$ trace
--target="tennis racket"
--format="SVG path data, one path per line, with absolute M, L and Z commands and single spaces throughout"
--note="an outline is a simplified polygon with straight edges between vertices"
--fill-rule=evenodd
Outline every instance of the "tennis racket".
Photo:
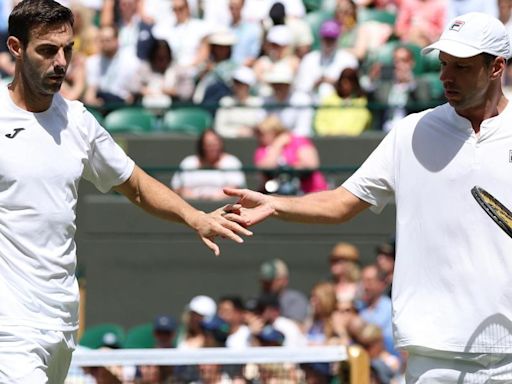
M 492 195 L 488 192 L 482 188 L 478 186 L 474 186 L 471 190 L 473 196 L 479 204 L 484 210 L 494 221 L 503 230 L 512 238 L 512 212 L 501 203 Z

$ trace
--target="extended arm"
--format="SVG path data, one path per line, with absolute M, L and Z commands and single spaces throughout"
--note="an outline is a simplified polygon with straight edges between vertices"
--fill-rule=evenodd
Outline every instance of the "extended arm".
M 313 193 L 298 197 L 292 197 L 272 195 L 266 195 L 246 189 L 232 189 L 226 188 L 225 193 L 230 196 L 234 196 L 239 198 L 238 202 L 242 207 L 240 214 L 248 225 L 253 225 L 258 223 L 271 216 L 282 220 L 306 223 L 341 223 L 350 219 L 362 211 L 370 206 L 370 204 L 360 199 L 343 187 L 332 190 Z M 234 218 L 235 214 L 230 214 L 228 218 Z
M 129 179 L 114 189 L 126 196 L 129 200 L 146 211 L 165 220 L 183 223 L 194 229 L 198 234 L 204 243 L 217 255 L 220 253 L 219 247 L 215 244 L 214 239 L 217 236 L 228 238 L 239 243 L 244 242 L 240 235 L 250 236 L 252 233 L 239 224 L 244 221 L 241 219 L 233 221 L 227 220 L 223 215 L 225 214 L 224 210 L 220 208 L 213 212 L 207 214 L 196 209 L 189 204 L 170 189 L 146 173 L 136 165 L 135 168 Z

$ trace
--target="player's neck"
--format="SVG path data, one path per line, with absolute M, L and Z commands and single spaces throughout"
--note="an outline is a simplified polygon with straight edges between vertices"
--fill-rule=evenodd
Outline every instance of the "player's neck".
M 26 87 L 22 81 L 19 81 L 15 78 L 8 86 L 10 96 L 12 100 L 18 107 L 27 111 L 36 113 L 45 111 L 49 109 L 52 103 L 53 95 L 46 95 L 36 94 L 28 87 Z
M 470 122 L 475 133 L 478 134 L 480 131 L 480 127 L 483 121 L 490 118 L 496 116 L 504 111 L 508 104 L 508 100 L 501 91 L 495 98 L 490 98 L 483 104 L 481 106 L 469 108 L 461 111 L 457 111 L 458 114 L 468 119 Z

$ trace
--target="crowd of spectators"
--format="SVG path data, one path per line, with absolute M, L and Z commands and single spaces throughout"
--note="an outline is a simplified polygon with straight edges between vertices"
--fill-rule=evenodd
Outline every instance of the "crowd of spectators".
M 231 348 L 241 351 L 249 347 L 268 346 L 296 347 L 337 345 L 342 346 L 358 345 L 366 350 L 370 359 L 373 383 L 388 384 L 398 384 L 402 382 L 403 368 L 406 358 L 393 344 L 391 326 L 391 279 L 394 267 L 394 243 L 384 243 L 376 248 L 370 264 L 362 265 L 358 247 L 348 242 L 341 242 L 334 245 L 326 260 L 326 275 L 311 287 L 308 293 L 293 288 L 293 273 L 283 259 L 268 259 L 261 264 L 259 274 L 259 291 L 253 295 L 245 298 L 233 291 L 216 298 L 203 294 L 192 297 L 179 316 L 159 313 L 152 321 L 153 345 L 148 347 L 160 348 L 193 349 L 215 347 Z M 161 367 L 140 366 L 114 370 L 107 367 L 111 376 L 117 376 L 120 383 L 285 383 L 334 383 L 339 363 L 332 363 L 268 366 L 259 364 L 237 365 L 208 365 Z M 115 343 L 111 334 L 105 333 L 102 344 L 105 348 L 123 348 L 122 341 Z M 91 376 L 98 375 L 99 370 L 88 372 Z M 273 377 L 273 381 L 266 381 L 264 376 Z
M 470 9 L 491 12 L 510 25 L 510 5 L 508 1 L 395 0 L 391 1 L 347 0 L 208 0 L 61 0 L 76 14 L 74 54 L 62 92 L 68 98 L 81 100 L 88 106 L 98 108 L 105 114 L 119 106 L 141 105 L 157 114 L 164 110 L 192 104 L 207 107 L 214 117 L 212 127 L 223 137 L 244 137 L 253 135 L 252 128 L 269 114 L 277 114 L 287 129 L 300 136 L 357 135 L 367 129 L 389 130 L 394 120 L 405 113 L 442 103 L 442 94 L 436 93 L 435 58 L 422 58 L 418 51 L 439 36 L 450 14 Z M 8 82 L 14 68 L 4 43 L 0 48 L 0 74 Z M 3 43 L 6 33 L 6 18 L 15 0 L 3 1 L 0 16 L 0 37 Z M 254 110 L 249 119 L 240 119 L 241 110 Z

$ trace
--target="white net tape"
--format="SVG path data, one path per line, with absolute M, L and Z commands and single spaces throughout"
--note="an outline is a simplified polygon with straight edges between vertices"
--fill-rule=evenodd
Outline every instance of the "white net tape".
M 148 383 L 148 381 L 137 381 L 137 375 L 141 375 L 142 367 L 170 367 L 175 372 L 167 376 L 171 379 L 153 382 L 158 383 L 185 383 L 206 382 L 186 379 L 176 379 L 176 372 L 183 367 L 195 367 L 199 377 L 206 366 L 231 367 L 244 367 L 239 370 L 242 381 L 222 381 L 222 383 L 258 383 L 271 382 L 261 379 L 264 371 L 269 373 L 269 366 L 274 376 L 273 383 L 307 383 L 305 370 L 307 366 L 314 368 L 320 364 L 330 367 L 331 375 L 335 376 L 341 362 L 347 360 L 347 348 L 339 346 L 314 346 L 302 348 L 276 347 L 254 347 L 241 350 L 228 348 L 205 348 L 185 350 L 179 349 L 138 349 L 94 350 L 80 349 L 74 352 L 69 375 L 66 384 L 111 382 L 116 383 Z M 279 374 L 286 375 L 286 380 L 275 376 Z M 104 381 L 105 373 L 110 377 L 111 381 Z M 248 380 L 258 378 L 256 381 Z

